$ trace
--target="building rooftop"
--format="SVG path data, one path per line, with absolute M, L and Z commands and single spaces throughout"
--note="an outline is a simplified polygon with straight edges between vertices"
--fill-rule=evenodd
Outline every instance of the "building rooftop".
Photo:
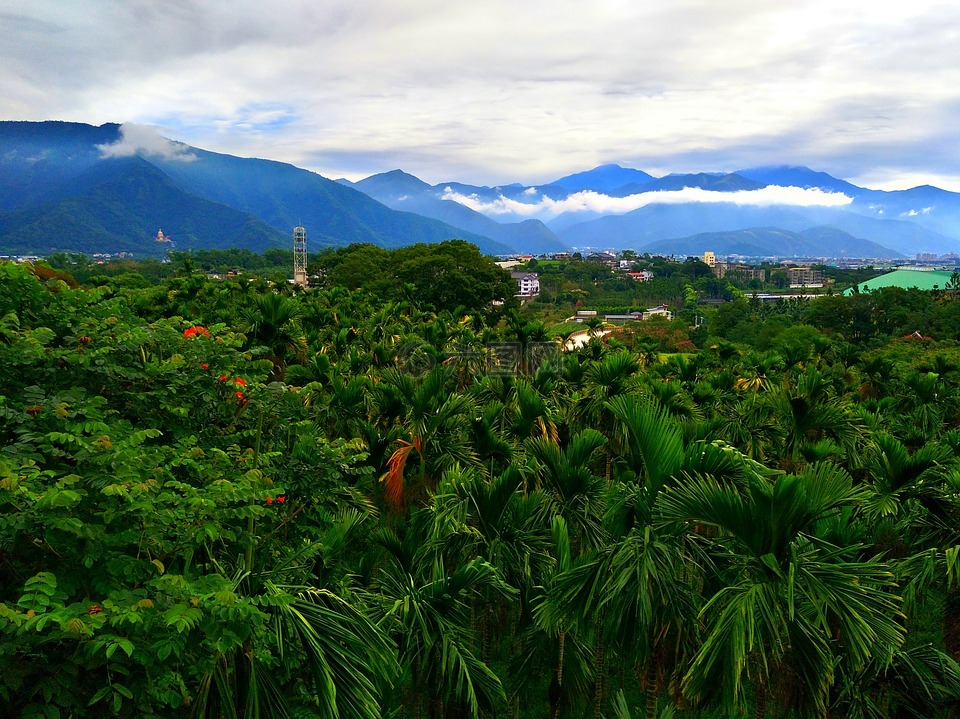
M 909 269 L 902 269 L 890 272 L 861 283 L 855 287 L 861 292 L 867 292 L 885 287 L 914 288 L 925 290 L 933 290 L 935 285 L 940 289 L 944 289 L 951 280 L 952 272 L 942 271 L 920 271 Z M 844 294 L 853 294 L 853 288 L 845 290 Z

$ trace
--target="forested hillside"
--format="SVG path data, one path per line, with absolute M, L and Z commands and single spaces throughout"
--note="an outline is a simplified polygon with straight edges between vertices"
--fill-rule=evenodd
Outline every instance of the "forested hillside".
M 72 276 L 41 266 L 0 264 L 0 711 L 3 717 L 472 717 L 824 718 L 955 717 L 960 711 L 960 324 L 956 288 L 934 294 L 900 290 L 766 306 L 743 297 L 706 313 L 706 324 L 684 336 L 684 353 L 667 352 L 655 334 L 684 326 L 632 323 L 566 352 L 539 315 L 514 307 L 502 278 L 466 243 L 447 243 L 424 255 L 353 247 L 326 254 L 322 285 L 307 291 L 252 276 L 210 280 L 186 262 L 146 279 L 129 274 Z

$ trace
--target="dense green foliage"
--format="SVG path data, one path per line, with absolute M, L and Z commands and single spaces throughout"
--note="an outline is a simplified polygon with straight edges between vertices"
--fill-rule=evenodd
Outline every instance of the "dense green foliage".
M 542 322 L 507 306 L 495 314 L 465 271 L 477 258 L 453 242 L 428 256 L 392 255 L 389 262 L 368 247 L 333 252 L 324 267 L 329 285 L 298 294 L 264 281 L 211 280 L 188 271 L 143 287 L 116 275 L 100 287 L 72 288 L 55 276 L 0 263 L 0 705 L 4 716 L 33 717 L 584 717 L 951 717 L 960 705 L 960 350 L 946 337 L 904 339 L 900 321 L 878 319 L 871 333 L 841 320 L 869 300 L 837 297 L 780 306 L 780 329 L 761 340 L 745 327 L 774 321 L 773 311 L 745 300 L 718 309 L 700 352 L 661 357 L 652 330 L 617 332 L 562 354 Z M 879 293 L 870 306 L 930 315 L 931 324 L 956 315 L 956 297 Z
M 502 303 L 496 307 L 515 308 L 516 282 L 489 258 L 482 255 L 476 246 L 459 239 L 429 245 L 419 244 L 392 250 L 368 244 L 356 244 L 343 248 L 329 248 L 308 257 L 311 286 L 367 291 L 389 300 L 417 299 L 418 305 L 467 312 L 489 312 L 492 302 Z M 290 251 L 272 250 L 259 254 L 246 250 L 230 249 L 170 253 L 170 262 L 118 260 L 96 263 L 84 255 L 73 253 L 57 253 L 39 266 L 65 271 L 83 285 L 107 285 L 116 290 L 157 285 L 162 279 L 199 272 L 230 278 L 241 284 L 267 279 L 278 286 L 278 291 L 289 292 L 285 287 L 291 268 Z M 153 301 L 164 303 L 164 289 L 154 293 Z M 256 292 L 264 292 L 266 285 L 256 285 Z
M 765 350 L 781 344 L 794 343 L 792 338 L 807 344 L 842 340 L 859 347 L 875 347 L 892 339 L 920 334 L 920 338 L 955 341 L 960 339 L 960 305 L 956 291 L 932 292 L 891 287 L 878 291 L 847 296 L 829 295 L 815 299 L 790 299 L 764 303 L 746 297 L 720 305 L 710 314 L 708 325 L 711 334 Z

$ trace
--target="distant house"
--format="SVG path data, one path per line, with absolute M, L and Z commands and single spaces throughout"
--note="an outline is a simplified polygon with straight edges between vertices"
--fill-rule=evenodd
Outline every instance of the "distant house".
M 644 282 L 653 279 L 654 275 L 653 271 L 641 271 L 637 272 L 628 272 L 627 275 L 637 282 Z
M 672 312 L 669 310 L 667 305 L 663 305 L 661 304 L 656 307 L 645 310 L 642 314 L 642 320 L 649 320 L 651 317 L 660 316 L 664 317 L 668 320 L 672 320 L 674 316 Z
M 607 314 L 603 316 L 607 323 L 618 324 L 630 321 L 644 321 L 657 316 L 662 316 L 669 320 L 673 320 L 673 313 L 668 309 L 666 305 L 661 305 L 642 311 L 633 311 L 629 313 L 621 314 Z
M 601 262 L 609 264 L 618 264 L 617 256 L 611 252 L 606 251 L 602 252 L 594 252 L 589 254 L 585 259 L 591 262 Z
M 635 311 L 624 314 L 608 314 L 604 315 L 605 322 L 613 324 L 619 324 L 630 321 L 641 321 L 643 318 L 643 313 L 639 311 Z
M 511 275 L 518 285 L 518 291 L 516 296 L 521 297 L 533 297 L 539 295 L 540 287 L 539 279 L 537 273 L 529 272 L 511 272 Z

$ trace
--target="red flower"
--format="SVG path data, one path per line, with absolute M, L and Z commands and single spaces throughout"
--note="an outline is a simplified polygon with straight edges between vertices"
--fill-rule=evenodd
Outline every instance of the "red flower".
M 239 401 L 245 401 L 245 396 L 243 392 L 242 391 L 238 391 L 237 390 L 236 395 Z
M 229 377 L 225 374 L 224 374 L 219 377 L 219 381 L 223 382 L 227 380 L 228 378 Z
M 247 383 L 241 378 L 236 378 L 234 381 L 235 384 L 239 386 L 246 386 Z
M 285 501 L 285 495 L 279 495 L 276 499 L 277 502 L 280 503 L 284 503 Z
M 207 363 L 200 363 L 200 367 L 205 370 L 209 369 L 209 364 Z
M 191 327 L 184 331 L 183 336 L 188 338 L 193 337 L 199 334 L 210 338 L 210 334 L 207 328 L 198 325 Z
M 268 504 L 272 504 L 274 500 L 273 499 L 273 498 L 268 496 L 266 499 L 266 503 Z

